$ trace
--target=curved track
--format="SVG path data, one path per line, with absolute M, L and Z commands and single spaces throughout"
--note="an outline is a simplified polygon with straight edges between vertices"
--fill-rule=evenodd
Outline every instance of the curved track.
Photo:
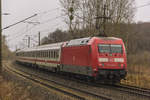
M 100 92 L 101 93 L 93 92 L 99 90 L 101 91 L 100 88 L 103 88 L 108 91 L 110 90 L 115 91 L 117 91 L 124 94 L 128 94 L 129 96 L 133 96 L 137 98 L 140 98 L 138 99 L 129 99 L 132 100 L 150 100 L 150 89 L 146 89 L 137 87 L 129 86 L 121 84 L 122 85 L 108 85 L 97 83 L 93 83 L 89 82 L 76 79 L 72 78 L 71 78 L 57 74 L 53 73 L 54 74 L 50 73 L 49 75 L 53 75 L 52 76 L 61 78 L 67 81 L 70 80 L 74 82 L 76 81 L 77 83 L 81 83 L 81 85 L 84 84 L 88 85 L 89 89 L 91 87 L 96 87 L 96 88 L 90 89 L 90 93 L 87 88 L 87 92 L 86 90 L 82 90 L 79 88 L 80 89 L 74 88 L 72 87 L 74 86 L 69 86 L 65 84 L 65 85 L 59 82 L 55 81 L 55 79 L 53 80 L 50 79 L 50 80 L 44 77 L 42 77 L 39 75 L 33 74 L 29 74 L 32 72 L 28 73 L 30 72 L 20 71 L 23 73 L 25 73 L 31 77 L 31 76 L 36 78 L 38 78 L 45 81 L 49 83 L 57 84 L 57 85 L 70 89 L 75 92 L 70 92 L 69 90 L 69 93 L 72 93 L 76 95 L 77 96 L 71 96 L 78 99 L 80 98 L 82 100 L 88 100 L 89 98 L 93 100 L 93 99 L 96 100 L 96 99 L 99 100 L 116 100 L 120 99 L 116 96 L 119 95 L 114 93 L 114 96 L 110 96 L 104 93 L 104 94 Z M 21 70 L 16 67 L 16 70 L 17 68 L 17 71 Z M 44 71 L 46 70 L 42 71 L 43 73 L 47 73 Z M 127 98 L 128 98 L 127 96 L 126 98 L 126 99 L 123 100 L 128 100 Z M 16 64 L 15 64 L 15 66 L 18 66 Z M 118 99 L 115 98 L 117 97 Z M 65 94 L 67 94 L 66 92 Z M 120 100 L 122 100 L 121 98 Z M 76 94 L 77 93 L 79 94 Z M 141 98 L 143 99 L 140 99 Z
M 120 91 L 131 93 L 137 95 L 139 95 L 145 97 L 150 98 L 150 89 L 141 88 L 127 85 L 122 84 L 120 85 L 113 85 L 115 86 L 112 86 Z
M 104 96 L 102 95 L 94 94 L 90 92 L 81 90 L 76 88 L 70 87 L 66 85 L 62 84 L 59 83 L 54 80 L 49 80 L 38 76 L 33 74 L 17 70 L 12 67 L 8 66 L 10 65 L 5 64 L 5 69 L 10 72 L 18 76 L 31 81 L 35 83 L 43 86 L 50 89 L 53 89 L 66 95 L 68 95 L 76 99 L 81 100 L 113 100 L 109 97 Z

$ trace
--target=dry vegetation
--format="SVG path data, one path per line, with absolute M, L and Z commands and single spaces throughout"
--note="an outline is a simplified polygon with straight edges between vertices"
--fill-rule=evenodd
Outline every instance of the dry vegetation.
M 127 80 L 125 81 L 121 81 L 124 83 L 130 85 L 137 86 L 145 88 L 150 88 L 150 52 L 146 52 L 136 55 L 129 55 L 128 60 L 129 64 L 128 65 L 128 71 Z
M 4 80 L 2 76 L 0 76 L 0 100 L 26 100 L 24 99 L 29 100 L 31 100 L 30 96 L 29 98 L 30 95 L 28 89 L 31 87 L 27 87 L 25 90 L 25 87 L 20 86 L 10 81 L 8 81 Z

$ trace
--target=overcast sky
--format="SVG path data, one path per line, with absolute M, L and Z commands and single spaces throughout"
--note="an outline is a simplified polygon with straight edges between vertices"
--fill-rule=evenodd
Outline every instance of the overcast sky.
M 59 9 L 60 7 L 59 0 L 2 0 L 2 13 L 10 13 L 10 15 L 2 15 L 2 26 L 3 28 L 9 25 L 28 17 L 31 16 L 36 13 L 40 13 L 39 15 L 30 19 L 29 21 L 36 22 L 43 22 L 43 24 L 39 25 L 35 25 L 26 23 L 22 23 L 15 26 L 11 28 L 7 29 L 3 31 L 3 34 L 7 36 L 7 40 L 8 44 L 12 51 L 13 50 L 14 50 L 16 46 L 17 45 L 19 49 L 19 45 L 23 47 L 25 44 L 25 39 L 27 39 L 26 33 L 27 35 L 31 35 L 32 33 L 32 38 L 35 40 L 30 42 L 37 44 L 35 43 L 37 42 L 33 42 L 38 40 L 37 37 L 38 32 L 41 31 L 41 33 L 42 37 L 46 36 L 48 33 L 53 31 L 57 28 L 64 29 L 67 27 L 63 22 L 63 18 L 57 17 L 60 16 L 61 16 L 61 9 Z M 150 22 L 150 5 L 148 6 L 142 7 L 138 9 L 137 9 L 134 20 L 136 21 L 134 22 L 142 21 L 146 22 Z M 150 3 L 150 0 L 135 0 L 136 2 L 136 7 Z M 24 43 L 23 41 L 24 38 Z

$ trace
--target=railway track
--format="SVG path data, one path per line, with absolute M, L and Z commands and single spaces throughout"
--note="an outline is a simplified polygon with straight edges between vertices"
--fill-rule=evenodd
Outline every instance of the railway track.
M 104 95 L 98 95 L 101 94 L 100 92 L 99 94 L 96 92 L 93 91 L 97 91 L 101 88 L 104 88 L 109 91 L 109 90 L 120 91 L 120 93 L 125 93 L 131 96 L 135 96 L 135 97 L 139 98 L 139 97 L 143 99 L 136 99 L 139 100 L 149 100 L 150 98 L 150 89 L 146 89 L 132 86 L 122 85 L 124 84 L 118 85 L 106 85 L 97 83 L 93 83 L 80 80 L 72 78 L 67 77 L 69 78 L 65 77 L 67 76 L 58 75 L 54 73 L 50 74 L 48 74 L 52 76 L 61 78 L 66 80 L 67 78 L 67 80 L 76 81 L 78 83 L 85 84 L 89 86 L 96 87 L 96 90 L 94 90 L 94 89 L 89 92 L 92 92 L 91 97 L 92 95 L 93 94 L 97 93 L 95 96 L 93 95 L 93 97 L 98 98 L 99 98 L 101 97 L 96 97 L 98 96 L 102 96 L 101 99 L 103 96 L 104 98 L 104 100 L 111 100 L 109 99 L 118 100 L 113 98 L 117 98 L 114 96 L 110 96 L 104 93 L 102 93 Z M 41 71 L 45 73 L 45 69 L 44 71 Z M 50 80 L 46 79 L 44 79 L 48 81 Z M 21 69 L 16 68 L 19 70 Z M 68 88 L 70 88 L 69 86 Z M 88 94 L 87 92 L 86 94 Z
M 127 85 L 122 84 L 120 85 L 114 85 L 113 87 L 119 90 L 119 91 L 128 92 L 128 93 L 137 95 L 149 98 L 150 100 L 150 89 L 141 88 Z
M 6 70 L 18 76 L 31 81 L 37 84 L 39 84 L 39 85 L 49 89 L 52 89 L 56 91 L 65 94 L 63 95 L 67 95 L 78 100 L 113 100 L 112 98 L 104 96 L 105 95 L 96 94 L 86 91 L 71 87 L 68 86 L 57 82 L 54 80 L 45 79 L 45 78 L 29 73 L 22 71 L 17 70 L 12 67 L 8 66 L 10 65 L 5 64 L 5 70 Z
M 79 81 L 80 83 L 87 84 L 93 86 L 102 88 L 100 87 L 102 87 L 115 90 L 123 92 L 134 95 L 144 97 L 142 98 L 147 98 L 149 100 L 150 100 L 150 89 L 136 87 L 122 84 L 118 85 L 108 85 L 107 83 L 107 85 L 99 83 L 87 83 L 83 81 Z M 146 99 L 144 99 L 142 99 L 144 100 Z

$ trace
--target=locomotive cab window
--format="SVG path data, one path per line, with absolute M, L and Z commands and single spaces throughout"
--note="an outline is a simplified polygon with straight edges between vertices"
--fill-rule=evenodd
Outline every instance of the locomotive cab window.
M 98 48 L 99 53 L 123 53 L 122 45 L 116 44 L 100 44 L 99 43 Z

